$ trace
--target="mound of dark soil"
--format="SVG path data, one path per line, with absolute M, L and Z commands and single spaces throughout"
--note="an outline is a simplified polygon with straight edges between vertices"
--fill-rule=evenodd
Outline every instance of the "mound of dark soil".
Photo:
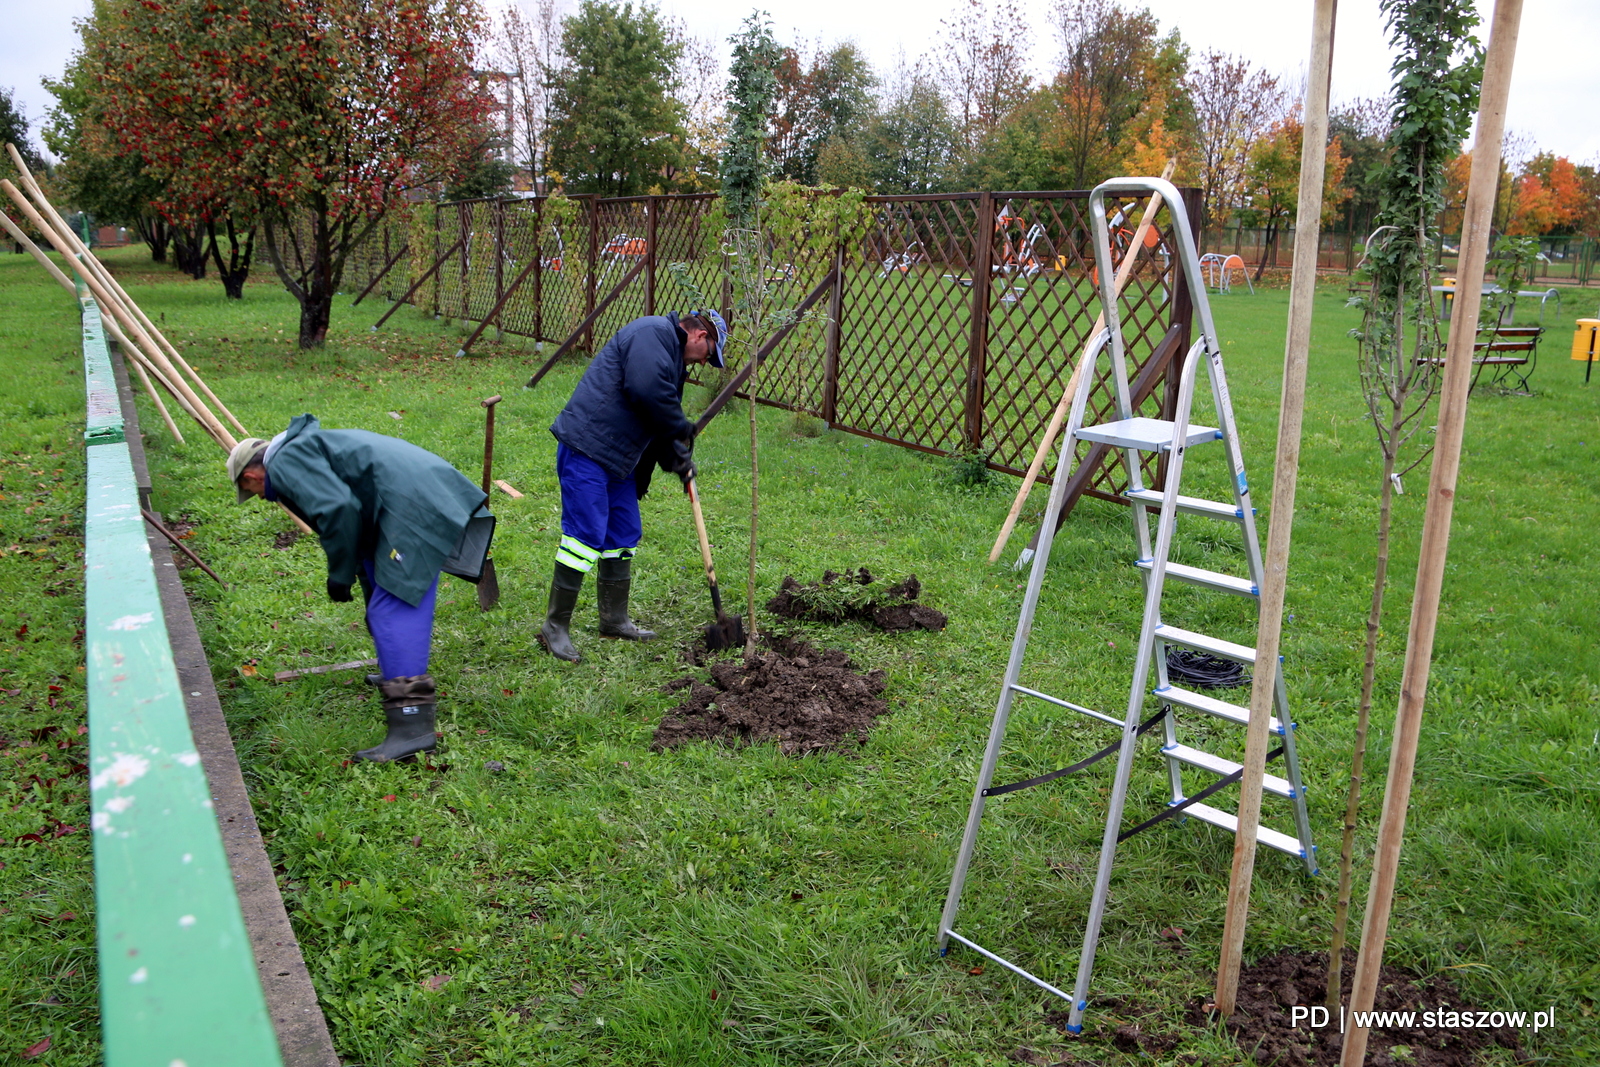
M 790 575 L 784 577 L 778 594 L 766 604 L 767 610 L 783 618 L 830 623 L 840 623 L 852 619 L 871 623 L 888 632 L 902 632 L 917 629 L 943 631 L 948 621 L 946 615 L 920 602 L 921 585 L 914 574 L 895 585 L 868 590 L 877 579 L 863 566 L 852 574 L 826 570 L 819 582 L 802 584 Z
M 778 639 L 752 660 L 737 659 L 714 663 L 710 669 L 712 685 L 687 677 L 668 684 L 668 691 L 688 689 L 687 700 L 667 713 L 653 735 L 653 748 L 663 751 L 693 741 L 719 741 L 731 745 L 774 742 L 785 755 L 799 755 L 823 749 L 847 751 L 864 743 L 874 719 L 888 711 L 887 703 L 879 697 L 886 684 L 882 670 L 859 674 L 846 654 L 837 650 L 818 650 L 800 642 Z
M 1236 1011 L 1227 1028 L 1243 1051 L 1255 1050 L 1252 1059 L 1263 1067 L 1322 1067 L 1339 1063 L 1343 1043 L 1336 1014 L 1325 1029 L 1312 1029 L 1304 1020 L 1297 1026 L 1290 1026 L 1290 1007 L 1323 1003 L 1328 960 L 1327 953 L 1282 952 L 1265 958 L 1241 971 Z M 1517 1049 L 1519 1032 L 1511 1026 L 1477 1027 L 1477 1011 L 1468 1007 L 1452 982 L 1440 975 L 1421 978 L 1389 965 L 1380 972 L 1375 1011 L 1415 1012 L 1415 1025 L 1374 1028 L 1369 1032 L 1366 1062 L 1370 1067 L 1467 1067 L 1478 1062 L 1480 1052 L 1495 1046 Z M 1187 1021 L 1198 1028 L 1209 1025 L 1209 998 L 1197 998 L 1188 1005 Z M 1356 957 L 1351 952 L 1343 969 L 1343 1000 L 1348 1004 Z M 1468 1025 L 1451 1025 L 1447 1013 L 1474 1012 Z M 1447 1015 L 1438 1026 L 1424 1027 L 1424 1012 Z

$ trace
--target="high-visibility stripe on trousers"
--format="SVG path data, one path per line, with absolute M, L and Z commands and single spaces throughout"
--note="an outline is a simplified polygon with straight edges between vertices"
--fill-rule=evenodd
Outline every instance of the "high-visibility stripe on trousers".
M 562 502 L 562 538 L 556 553 L 557 563 L 587 574 L 601 558 L 624 559 L 633 557 L 642 534 L 636 484 L 633 478 L 614 479 L 595 461 L 563 444 L 558 444 L 556 463 Z

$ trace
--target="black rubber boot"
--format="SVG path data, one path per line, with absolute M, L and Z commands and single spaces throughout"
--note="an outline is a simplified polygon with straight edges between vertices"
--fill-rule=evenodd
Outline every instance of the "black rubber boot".
M 599 612 L 599 633 L 604 636 L 639 641 L 648 641 L 658 637 L 655 632 L 637 626 L 629 615 L 628 606 L 631 583 L 631 559 L 603 558 L 599 561 L 597 577 L 597 596 Z
M 558 562 L 555 566 L 546 619 L 539 633 L 540 642 L 557 658 L 579 663 L 580 657 L 572 643 L 569 629 L 575 604 L 583 583 L 584 573 Z
M 418 752 L 433 752 L 436 744 L 436 686 L 430 674 L 392 678 L 380 682 L 379 689 L 387 722 L 387 733 L 383 742 L 376 747 L 356 752 L 355 758 L 376 762 L 389 762 L 415 756 Z

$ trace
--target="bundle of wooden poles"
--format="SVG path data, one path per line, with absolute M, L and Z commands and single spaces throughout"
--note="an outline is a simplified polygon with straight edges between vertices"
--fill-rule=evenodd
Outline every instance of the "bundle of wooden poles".
M 238 443 L 228 424 L 243 438 L 250 434 L 73 231 L 48 200 L 13 144 L 5 145 L 22 184 L 21 190 L 9 180 L 0 179 L 0 186 L 26 218 L 82 280 L 103 311 L 105 327 L 118 344 L 175 440 L 182 443 L 185 439 L 152 382 L 156 383 L 227 453 Z M 78 294 L 75 284 L 28 236 L 20 225 L 0 210 L 0 226 L 70 293 Z

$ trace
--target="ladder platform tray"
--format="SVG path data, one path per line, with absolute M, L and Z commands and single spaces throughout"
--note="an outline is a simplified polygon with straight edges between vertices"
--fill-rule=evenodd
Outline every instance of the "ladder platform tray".
M 1076 435 L 1079 439 L 1122 448 L 1131 448 L 1148 451 L 1168 451 L 1174 442 L 1175 426 L 1172 421 L 1138 417 L 1132 418 L 1080 428 Z M 1189 446 L 1219 439 L 1223 436 L 1219 429 L 1191 424 L 1180 444 Z

